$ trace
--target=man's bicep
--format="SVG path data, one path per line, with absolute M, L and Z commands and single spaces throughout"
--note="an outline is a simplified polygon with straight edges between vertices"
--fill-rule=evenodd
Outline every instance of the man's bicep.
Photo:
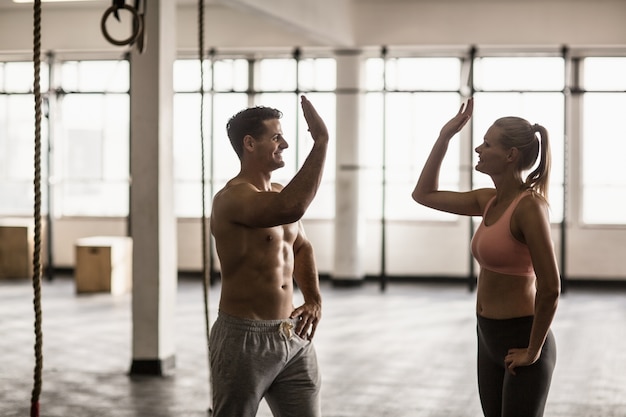
M 305 233 L 302 221 L 298 221 L 297 224 L 298 229 L 297 230 L 297 234 L 293 244 L 294 254 L 297 255 L 302 251 L 302 253 L 308 252 L 312 253 L 312 246 Z

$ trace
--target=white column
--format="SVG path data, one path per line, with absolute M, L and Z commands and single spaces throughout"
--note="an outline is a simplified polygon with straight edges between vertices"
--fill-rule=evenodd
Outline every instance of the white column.
M 131 57 L 130 142 L 131 162 L 130 229 L 133 240 L 133 289 L 132 312 L 133 317 L 131 374 L 165 375 L 173 371 L 175 364 L 175 305 L 177 289 L 176 222 L 173 205 L 173 124 L 173 65 L 175 56 L 176 11 L 174 0 L 150 0 L 147 5 L 144 25 L 147 37 L 142 54 L 135 47 Z
M 363 63 L 360 51 L 337 51 L 337 129 L 336 152 L 336 201 L 334 269 L 332 275 L 335 284 L 349 285 L 361 283 L 364 277 L 363 262 L 365 227 L 364 211 L 360 209 L 360 180 L 362 167 L 359 148 L 362 137 L 360 130 L 363 96 L 360 94 L 363 76 Z

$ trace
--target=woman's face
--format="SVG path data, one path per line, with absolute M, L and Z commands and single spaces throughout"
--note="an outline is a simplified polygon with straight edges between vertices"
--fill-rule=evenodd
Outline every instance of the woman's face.
M 478 162 L 475 168 L 478 171 L 490 175 L 497 174 L 503 171 L 506 166 L 508 154 L 508 152 L 502 145 L 500 141 L 501 131 L 499 127 L 492 125 L 485 134 L 483 143 L 474 149 L 478 155 Z

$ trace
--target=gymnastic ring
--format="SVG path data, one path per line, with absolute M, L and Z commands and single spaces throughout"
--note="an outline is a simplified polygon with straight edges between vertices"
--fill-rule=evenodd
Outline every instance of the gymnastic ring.
M 103 15 L 101 21 L 101 31 L 105 38 L 111 43 L 118 46 L 129 45 L 136 41 L 143 32 L 143 20 L 134 7 L 125 4 L 122 6 L 112 6 L 107 9 Z M 126 9 L 133 15 L 133 32 L 129 38 L 122 40 L 116 40 L 109 35 L 106 29 L 106 22 L 111 14 L 119 10 L 120 9 Z

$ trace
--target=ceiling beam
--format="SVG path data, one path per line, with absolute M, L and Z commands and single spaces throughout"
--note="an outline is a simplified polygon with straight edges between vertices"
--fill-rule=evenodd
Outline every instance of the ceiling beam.
M 219 0 L 215 0 L 218 3 L 254 14 L 286 29 L 294 31 L 320 44 L 341 47 L 350 47 L 355 45 L 352 22 L 351 0 Z

